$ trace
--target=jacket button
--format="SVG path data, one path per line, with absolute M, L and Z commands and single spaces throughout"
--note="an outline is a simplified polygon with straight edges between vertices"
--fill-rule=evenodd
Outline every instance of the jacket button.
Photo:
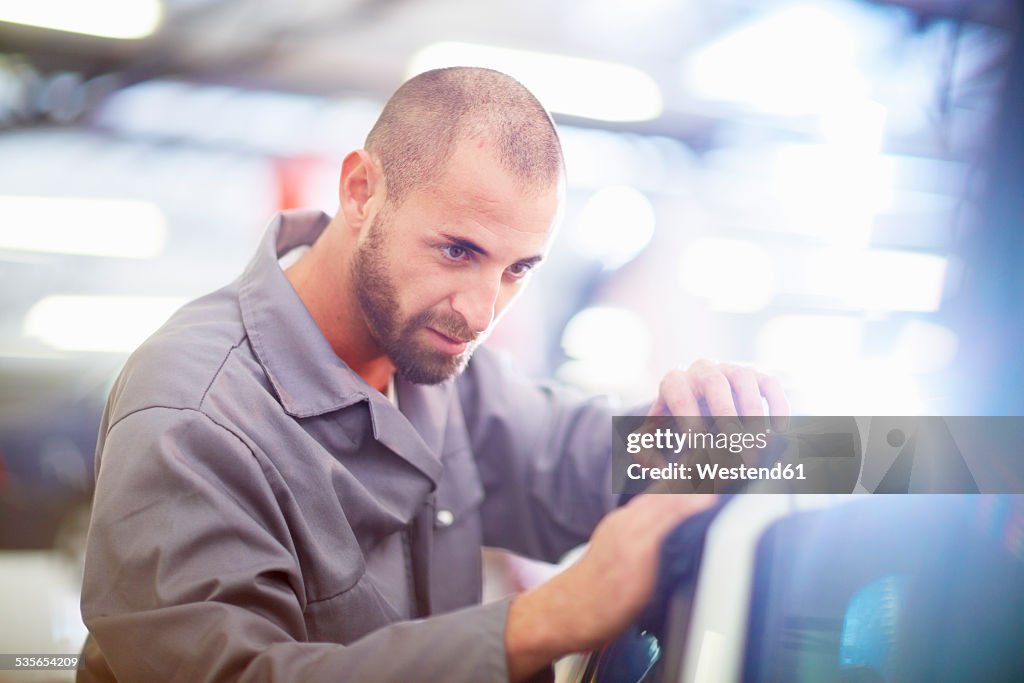
M 439 526 L 443 527 L 447 527 L 452 525 L 454 521 L 454 515 L 450 510 L 444 509 L 436 511 L 436 521 Z

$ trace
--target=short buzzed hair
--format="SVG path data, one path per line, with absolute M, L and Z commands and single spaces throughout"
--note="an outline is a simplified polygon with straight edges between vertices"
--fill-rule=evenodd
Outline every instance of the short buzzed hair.
M 395 207 L 412 191 L 439 177 L 459 142 L 468 138 L 481 137 L 496 143 L 498 162 L 527 188 L 546 189 L 556 184 L 563 167 L 562 149 L 554 125 L 548 113 L 532 93 L 510 76 L 494 70 L 472 67 L 453 67 L 423 72 L 404 83 L 389 100 L 367 138 L 365 148 L 380 159 L 386 181 L 388 201 Z

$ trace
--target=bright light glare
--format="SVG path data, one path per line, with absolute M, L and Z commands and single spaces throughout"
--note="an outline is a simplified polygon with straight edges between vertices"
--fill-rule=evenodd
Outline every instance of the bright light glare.
M 31 307 L 23 322 L 23 336 L 39 338 L 44 343 L 59 350 L 80 351 L 131 352 L 168 319 L 174 311 L 185 303 L 185 299 L 170 297 L 67 296 L 48 296 Z
M 922 414 L 927 406 L 916 379 L 910 372 L 887 359 L 865 359 L 843 366 L 834 366 L 810 372 L 795 372 L 790 378 L 793 393 L 799 396 L 795 409 L 804 414 L 831 415 L 911 416 Z
M 891 355 L 892 362 L 900 367 L 916 374 L 927 374 L 940 371 L 950 366 L 955 358 L 959 343 L 957 335 L 947 327 L 923 320 L 911 320 L 905 324 L 895 340 Z
M 643 121 L 657 118 L 662 112 L 662 96 L 657 83 L 648 75 L 637 69 L 616 63 L 459 42 L 443 42 L 430 45 L 415 54 L 410 62 L 407 73 L 409 77 L 431 69 L 454 66 L 476 66 L 494 69 L 512 76 L 529 88 L 545 107 L 554 112 L 603 121 Z
M 946 258 L 932 254 L 895 250 L 826 248 L 818 251 L 804 266 L 803 285 L 807 293 L 833 299 L 835 304 L 845 308 L 873 311 L 904 311 L 933 312 L 940 308 L 948 263 Z
M 807 370 L 816 371 L 834 366 L 846 366 L 860 358 L 863 335 L 863 323 L 859 318 L 831 315 L 779 315 L 765 323 L 757 334 L 755 340 L 755 354 L 757 365 L 787 374 Z
M 854 26 L 827 9 L 809 4 L 789 7 L 747 25 L 703 48 L 686 63 L 684 81 L 697 95 L 708 99 L 740 103 L 768 113 L 783 115 L 798 115 L 816 113 L 841 101 L 862 99 L 868 90 L 868 81 L 857 65 L 857 45 L 859 37 Z
M 758 333 L 755 340 L 756 364 L 787 377 L 787 390 L 795 411 L 813 415 L 920 415 L 925 407 L 913 368 L 903 363 L 898 356 L 871 358 L 863 358 L 864 321 L 859 317 L 830 315 L 782 315 L 769 320 Z
M 706 298 L 712 310 L 732 312 L 752 312 L 762 309 L 772 301 L 776 292 L 776 276 L 774 260 L 759 246 L 743 240 L 712 238 L 703 238 L 695 241 L 684 253 L 680 264 L 679 281 L 686 291 L 694 295 Z
M 825 141 L 834 148 L 843 149 L 860 156 L 876 155 L 882 151 L 888 113 L 887 108 L 875 101 L 845 101 L 836 106 L 822 112 L 819 121 L 820 130 Z
M 894 164 L 892 160 L 873 153 L 836 145 L 788 145 L 779 148 L 774 157 L 771 182 L 772 190 L 780 203 L 785 219 L 784 230 L 811 236 L 826 242 L 853 247 L 863 247 L 869 243 L 875 214 L 892 203 L 894 180 Z M 849 143 L 855 147 L 872 134 L 866 133 L 862 136 L 851 134 Z M 878 144 L 877 134 L 873 134 L 874 144 Z
M 126 200 L 32 196 L 0 196 L 0 250 L 10 250 L 143 259 L 157 256 L 163 250 L 168 234 L 166 215 L 159 207 L 149 202 Z
M 558 374 L 561 379 L 591 391 L 607 391 L 628 392 L 645 381 L 652 341 L 649 327 L 639 315 L 626 309 L 599 306 L 587 308 L 577 313 L 566 326 L 562 339 L 563 350 L 574 360 L 563 365 Z
M 650 350 L 650 336 L 646 323 L 639 315 L 626 309 L 599 306 L 584 309 L 576 314 L 567 325 L 563 334 L 562 345 L 567 355 L 580 360 L 614 360 L 620 363 L 625 356 L 645 356 Z
M 648 199 L 642 192 L 627 186 L 615 186 L 600 190 L 588 200 L 574 223 L 573 240 L 578 251 L 584 256 L 601 262 L 606 269 L 615 269 L 630 261 L 648 245 L 654 233 L 655 219 L 653 207 Z
M 21 24 L 35 27 L 115 39 L 139 39 L 151 35 L 157 28 L 162 20 L 163 10 L 160 0 L 94 0 L 87 2 L 80 0 L 0 0 L 0 21 Z

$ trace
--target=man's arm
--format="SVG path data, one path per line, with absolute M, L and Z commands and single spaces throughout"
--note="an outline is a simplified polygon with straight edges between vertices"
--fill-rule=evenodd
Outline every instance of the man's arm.
M 714 502 L 714 496 L 694 495 L 647 495 L 633 499 L 629 504 L 612 512 L 599 524 L 585 553 L 576 563 L 550 580 L 516 597 L 511 604 L 505 638 L 511 681 L 521 680 L 563 655 L 597 648 L 626 628 L 650 598 L 656 578 L 660 547 L 664 536 L 684 519 L 704 509 Z
M 553 386 L 528 383 L 506 370 L 494 355 L 478 353 L 458 388 L 489 501 L 484 505 L 485 539 L 537 557 L 551 557 L 573 542 L 573 532 L 584 538 L 589 528 L 612 503 L 610 477 L 611 410 L 602 402 L 573 399 Z M 549 581 L 513 599 L 505 638 L 512 681 L 521 679 L 564 654 L 596 648 L 622 631 L 649 600 L 656 574 L 658 553 L 663 537 L 683 519 L 710 505 L 713 497 L 662 495 L 641 496 L 605 517 L 597 527 L 588 550 L 576 564 Z M 701 359 L 685 370 L 672 370 L 661 380 L 657 399 L 648 411 L 652 415 L 765 415 L 764 402 L 773 421 L 788 418 L 789 405 L 777 379 L 742 366 L 716 363 Z

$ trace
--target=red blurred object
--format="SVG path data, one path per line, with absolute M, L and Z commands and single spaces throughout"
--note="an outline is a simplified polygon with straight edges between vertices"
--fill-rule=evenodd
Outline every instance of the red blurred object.
M 279 157 L 274 160 L 274 166 L 278 181 L 279 194 L 277 210 L 284 210 L 298 208 L 306 208 L 319 205 L 318 191 L 322 186 L 325 173 L 337 173 L 326 159 L 315 155 L 301 155 L 289 157 Z

